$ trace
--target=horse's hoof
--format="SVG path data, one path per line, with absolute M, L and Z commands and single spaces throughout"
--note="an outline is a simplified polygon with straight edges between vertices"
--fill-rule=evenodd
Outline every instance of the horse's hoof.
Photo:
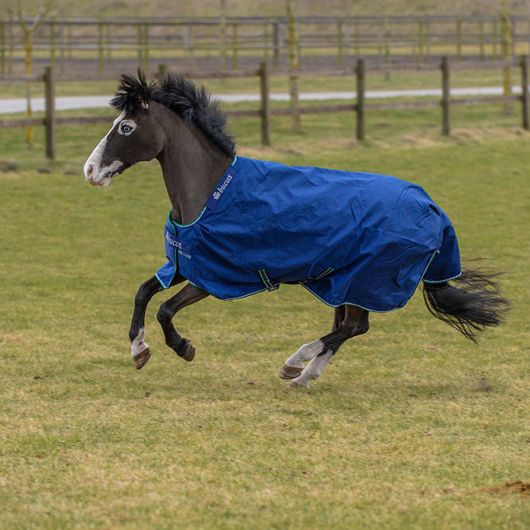
M 303 370 L 303 368 L 295 367 L 284 364 L 280 371 L 279 376 L 280 378 L 285 379 L 294 379 L 298 377 L 301 373 Z
M 141 352 L 137 355 L 132 358 L 135 365 L 136 369 L 140 369 L 144 367 L 145 365 L 149 360 L 151 356 L 149 348 L 147 348 Z
M 309 388 L 309 381 L 305 380 L 299 380 L 299 378 L 295 379 L 294 379 L 288 384 L 289 388 Z
M 183 341 L 183 345 L 179 348 L 178 355 L 188 362 L 192 361 L 194 358 L 196 350 L 194 346 L 192 344 L 190 340 L 184 339 Z

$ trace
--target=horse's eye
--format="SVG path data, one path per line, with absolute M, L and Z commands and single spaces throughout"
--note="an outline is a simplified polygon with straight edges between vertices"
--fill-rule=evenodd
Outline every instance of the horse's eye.
M 131 120 L 125 120 L 120 123 L 118 131 L 121 135 L 129 136 L 135 129 L 136 127 L 136 123 Z

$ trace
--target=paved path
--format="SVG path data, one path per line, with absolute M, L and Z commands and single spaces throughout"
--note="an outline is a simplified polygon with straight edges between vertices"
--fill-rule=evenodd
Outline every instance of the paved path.
M 67 110 L 87 108 L 100 108 L 107 107 L 111 96 L 77 96 L 75 97 L 57 97 L 56 102 L 56 110 Z M 388 90 L 366 91 L 366 99 L 385 99 L 401 97 L 441 97 L 441 89 L 410 89 L 408 90 Z M 353 100 L 356 96 L 355 92 L 307 92 L 299 94 L 300 100 L 306 101 L 341 100 Z M 468 88 L 455 88 L 451 90 L 451 96 L 502 95 L 502 87 L 470 87 Z M 0 114 L 25 112 L 25 99 L 18 98 L 16 99 L 0 99 Z M 257 102 L 260 98 L 259 94 L 248 93 L 250 94 L 214 94 L 216 98 L 223 102 L 231 103 L 248 102 Z M 34 111 L 44 111 L 44 98 L 33 98 L 32 102 Z M 288 93 L 271 93 L 271 101 L 289 101 Z M 520 93 L 520 87 L 514 85 L 513 89 L 515 94 Z

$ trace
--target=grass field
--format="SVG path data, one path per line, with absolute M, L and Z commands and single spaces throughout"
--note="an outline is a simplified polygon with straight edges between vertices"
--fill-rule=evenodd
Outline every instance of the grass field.
M 90 0 L 82 4 L 68 0 L 60 4 L 61 15 L 77 16 L 82 15 L 91 16 L 99 15 L 133 16 L 219 16 L 220 0 L 180 0 L 177 8 L 171 0 L 154 0 L 148 4 L 139 0 L 127 0 L 117 3 L 110 3 L 106 0 Z M 440 9 L 440 4 L 434 0 L 417 0 L 413 3 L 402 0 L 394 0 L 390 2 L 383 0 L 357 0 L 353 3 L 342 0 L 332 0 L 328 2 L 324 14 L 321 4 L 313 0 L 296 0 L 295 4 L 298 15 L 314 15 L 319 16 L 328 15 L 381 15 L 383 12 L 388 15 L 423 14 L 437 13 Z M 255 0 L 251 3 L 247 0 L 226 0 L 229 16 L 273 16 L 285 14 L 286 4 L 285 0 Z M 482 0 L 478 2 L 470 0 L 447 0 L 443 5 L 443 14 L 498 14 L 500 7 L 498 0 Z M 512 11 L 519 14 L 528 12 L 529 0 L 518 0 L 510 2 Z
M 352 141 L 352 118 L 334 115 L 304 117 L 304 133 L 289 133 L 287 119 L 274 120 L 274 148 L 260 150 L 257 121 L 244 119 L 232 123 L 243 154 L 293 163 L 389 173 L 422 184 L 453 219 L 465 257 L 485 256 L 504 272 L 503 289 L 514 305 L 505 328 L 487 332 L 477 347 L 428 314 L 418 293 L 407 307 L 397 312 L 372 315 L 370 332 L 345 344 L 322 378 L 308 390 L 290 391 L 276 375 L 285 358 L 301 344 L 328 332 L 332 313 L 302 288 L 283 286 L 278 291 L 231 303 L 207 299 L 176 316 L 177 327 L 198 346 L 194 362 L 187 364 L 166 348 L 155 317 L 157 307 L 169 294 L 158 294 L 147 312 L 147 335 L 154 357 L 142 371 L 135 371 L 130 360 L 127 333 L 136 287 L 163 263 L 162 227 L 169 204 L 155 163 L 137 166 L 118 178 L 110 190 L 96 190 L 85 183 L 80 168 L 108 126 L 59 127 L 59 162 L 48 164 L 42 160 L 42 132 L 39 128 L 33 153 L 22 147 L 23 130 L 0 130 L 0 159 L 17 163 L 19 170 L 0 172 L 3 211 L 0 220 L 0 359 L 0 529 L 106 528 L 278 528 L 388 528 L 521 529 L 530 527 L 529 491 L 513 481 L 530 482 L 529 370 L 528 283 L 530 200 L 528 177 L 530 137 L 509 125 L 517 120 L 474 109 L 456 111 L 469 128 L 455 131 L 453 139 L 440 139 L 434 113 L 382 113 L 369 117 L 374 137 L 362 147 Z

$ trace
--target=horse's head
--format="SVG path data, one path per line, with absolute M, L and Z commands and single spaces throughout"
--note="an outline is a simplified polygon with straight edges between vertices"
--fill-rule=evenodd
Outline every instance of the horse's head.
M 121 112 L 110 130 L 96 147 L 84 165 L 84 176 L 91 184 L 104 187 L 109 186 L 114 175 L 121 173 L 129 167 L 140 161 L 147 161 L 156 157 L 163 148 L 164 140 L 164 132 L 150 109 L 150 95 L 151 87 L 147 85 L 144 76 L 139 72 L 138 79 L 130 76 L 122 76 L 120 87 L 111 104 Z

